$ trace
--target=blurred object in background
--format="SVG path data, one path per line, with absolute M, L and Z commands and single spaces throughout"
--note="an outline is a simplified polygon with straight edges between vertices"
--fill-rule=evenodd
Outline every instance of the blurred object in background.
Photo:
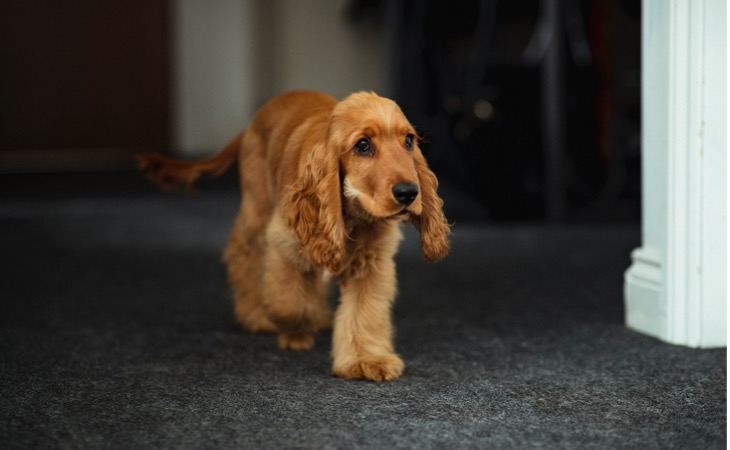
M 557 221 L 568 219 L 619 219 L 638 220 L 640 186 L 639 173 L 639 100 L 640 4 L 638 0 L 615 2 L 607 0 L 513 1 L 472 0 L 456 3 L 444 0 L 384 2 L 388 35 L 390 95 L 396 99 L 429 142 L 425 152 L 441 177 L 447 177 L 487 207 L 491 218 L 499 220 L 541 219 L 547 216 Z M 353 2 L 353 10 L 364 10 L 381 2 L 362 0 Z

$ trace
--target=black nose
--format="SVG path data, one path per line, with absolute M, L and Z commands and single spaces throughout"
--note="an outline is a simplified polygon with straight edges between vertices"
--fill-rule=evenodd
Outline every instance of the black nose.
M 417 185 L 413 183 L 400 183 L 393 186 L 392 191 L 394 197 L 399 203 L 407 206 L 413 202 L 419 193 L 419 189 Z

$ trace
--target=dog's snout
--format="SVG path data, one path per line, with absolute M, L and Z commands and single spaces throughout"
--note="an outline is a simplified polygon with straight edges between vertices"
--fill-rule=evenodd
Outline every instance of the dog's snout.
M 392 191 L 393 195 L 398 202 L 403 205 L 410 205 L 415 199 L 418 195 L 419 191 L 418 185 L 411 183 L 400 183 L 393 186 Z

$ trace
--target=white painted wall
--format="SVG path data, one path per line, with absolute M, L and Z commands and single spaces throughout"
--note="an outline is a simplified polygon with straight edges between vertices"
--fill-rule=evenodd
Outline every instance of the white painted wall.
M 383 32 L 376 27 L 350 24 L 344 15 L 348 0 L 176 0 L 172 4 L 174 37 L 174 61 L 173 142 L 176 152 L 185 156 L 198 156 L 216 151 L 249 122 L 258 107 L 271 96 L 291 89 L 311 89 L 323 91 L 340 98 L 356 90 L 382 91 L 385 77 Z
M 249 67 L 253 57 L 252 48 L 255 38 L 247 25 L 255 18 L 253 2 L 234 0 L 201 1 L 195 0 L 177 0 L 172 3 L 174 48 L 173 55 L 173 145 L 176 151 L 185 156 L 192 156 L 212 151 L 220 148 L 243 127 L 250 115 L 253 98 L 253 84 L 255 79 Z
M 276 0 L 275 4 L 276 26 L 273 73 L 274 91 L 279 92 L 294 89 L 311 89 L 324 91 L 340 99 L 356 90 L 373 90 L 381 93 L 385 84 L 384 45 L 382 30 L 362 24 L 353 24 L 347 21 L 344 15 L 348 0 Z
M 724 0 L 643 0 L 642 31 L 642 159 L 643 204 L 642 246 L 632 253 L 633 262 L 625 276 L 626 322 L 629 327 L 671 343 L 696 347 L 726 346 L 727 340 L 727 248 L 727 172 L 726 107 L 727 101 L 726 68 L 727 61 L 726 4 Z

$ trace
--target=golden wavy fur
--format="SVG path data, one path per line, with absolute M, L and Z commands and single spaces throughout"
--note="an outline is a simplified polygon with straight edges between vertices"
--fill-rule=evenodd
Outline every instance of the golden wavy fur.
M 347 379 L 390 380 L 400 377 L 405 366 L 393 347 L 391 309 L 397 291 L 394 257 L 401 239 L 400 221 L 411 223 L 418 229 L 425 259 L 436 261 L 448 254 L 450 229 L 442 210 L 443 202 L 437 194 L 437 181 L 419 149 L 415 130 L 394 102 L 372 93 L 356 93 L 339 102 L 324 94 L 304 91 L 287 93 L 273 99 L 261 108 L 247 130 L 230 142 L 221 153 L 200 162 L 181 162 L 153 154 L 139 156 L 140 167 L 162 187 L 190 186 L 201 175 L 217 176 L 238 160 L 243 199 L 224 254 L 234 298 L 236 323 L 249 331 L 277 333 L 280 349 L 310 350 L 316 333 L 333 325 L 333 374 Z M 328 280 L 332 278 L 339 284 L 341 297 L 333 320 L 327 301 Z

